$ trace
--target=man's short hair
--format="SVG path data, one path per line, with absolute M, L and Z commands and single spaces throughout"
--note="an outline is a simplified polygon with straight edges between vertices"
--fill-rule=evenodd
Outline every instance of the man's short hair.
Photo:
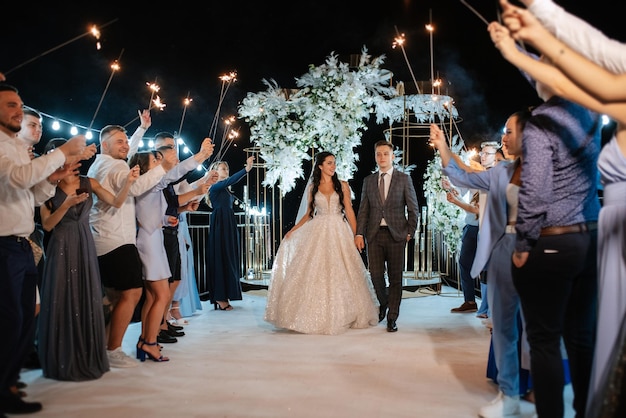
M 5 91 L 10 91 L 15 93 L 19 93 L 17 88 L 9 84 L 4 83 L 0 83 L 0 92 Z
M 502 146 L 500 142 L 494 141 L 485 141 L 480 144 L 481 149 L 488 146 L 495 148 L 497 150 L 499 150 Z
M 23 111 L 24 115 L 27 115 L 35 117 L 39 119 L 40 120 L 42 120 L 42 115 L 37 111 L 31 108 L 25 107 L 24 107 Z
M 374 147 L 375 151 L 378 147 L 383 146 L 388 146 L 393 152 L 393 147 L 392 143 L 387 140 L 383 139 L 382 140 L 378 140 L 374 145 Z
M 101 145 L 104 141 L 106 141 L 111 137 L 114 132 L 120 132 L 125 133 L 127 132 L 125 128 L 123 126 L 119 125 L 108 125 L 103 128 L 102 129 L 100 133 L 100 141 Z

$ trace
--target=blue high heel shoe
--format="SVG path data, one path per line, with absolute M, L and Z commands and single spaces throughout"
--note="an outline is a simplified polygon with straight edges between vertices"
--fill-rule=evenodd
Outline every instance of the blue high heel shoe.
M 162 356 L 164 355 L 159 355 L 159 357 L 154 356 L 149 352 L 143 349 L 144 346 L 156 346 L 160 348 L 157 342 L 149 343 L 144 340 L 140 337 L 137 348 L 137 352 L 136 357 L 142 362 L 146 361 L 146 357 L 156 362 L 165 362 L 171 360 L 167 357 Z

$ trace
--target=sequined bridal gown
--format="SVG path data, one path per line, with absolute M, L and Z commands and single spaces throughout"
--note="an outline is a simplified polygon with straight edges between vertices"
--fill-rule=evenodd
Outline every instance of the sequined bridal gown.
M 339 195 L 335 192 L 328 198 L 319 191 L 315 197 L 316 215 L 293 233 L 281 243 L 273 265 L 264 319 L 278 327 L 309 334 L 339 334 L 350 328 L 364 328 L 378 325 L 378 304 L 368 272 L 354 243 L 354 236 L 348 223 L 344 218 L 339 200 Z

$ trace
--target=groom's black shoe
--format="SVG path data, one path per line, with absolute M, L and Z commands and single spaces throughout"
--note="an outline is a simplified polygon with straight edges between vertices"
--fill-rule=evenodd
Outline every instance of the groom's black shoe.
M 384 320 L 386 316 L 387 306 L 380 306 L 379 309 L 379 323 L 383 321 Z
M 390 332 L 397 332 L 398 330 L 396 323 L 396 320 L 388 320 L 387 323 L 387 331 Z

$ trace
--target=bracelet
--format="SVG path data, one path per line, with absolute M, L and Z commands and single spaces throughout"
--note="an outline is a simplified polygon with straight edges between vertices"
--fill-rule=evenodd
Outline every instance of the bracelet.
M 60 180 L 57 180 L 53 181 L 47 180 L 49 184 L 54 185 L 52 186 L 57 186 L 59 184 Z

